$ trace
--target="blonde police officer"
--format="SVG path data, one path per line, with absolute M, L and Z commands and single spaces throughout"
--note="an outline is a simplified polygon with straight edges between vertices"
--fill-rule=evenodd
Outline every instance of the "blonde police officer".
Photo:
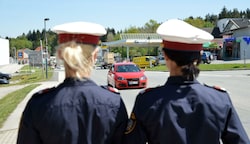
M 99 37 L 106 34 L 104 27 L 98 24 L 87 22 L 73 22 L 55 26 L 52 30 L 57 33 L 59 38 L 58 57 L 64 62 L 65 72 L 65 80 L 57 87 L 41 91 L 33 95 L 29 101 L 23 113 L 18 135 L 17 144 L 118 144 L 122 142 L 123 133 L 126 127 L 127 119 L 128 118 L 125 106 L 121 98 L 118 94 L 109 91 L 99 86 L 89 78 L 97 55 L 97 46 L 99 42 Z

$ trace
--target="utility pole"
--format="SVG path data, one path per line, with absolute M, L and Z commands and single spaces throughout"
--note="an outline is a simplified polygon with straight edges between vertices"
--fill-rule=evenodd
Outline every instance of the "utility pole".
M 16 63 L 17 56 L 16 47 L 13 47 L 14 51 L 14 63 Z
M 46 28 L 46 22 L 47 20 L 48 22 L 49 18 L 45 18 L 44 21 L 44 27 L 45 33 L 44 31 L 45 43 L 45 52 L 46 50 L 45 55 L 45 62 L 46 76 L 46 80 L 48 77 L 48 46 L 47 41 Z
M 40 48 L 41 52 L 41 59 L 42 71 L 43 79 L 44 77 L 44 66 L 43 55 L 44 57 L 43 53 L 43 49 L 42 40 L 40 40 L 40 44 L 41 50 Z

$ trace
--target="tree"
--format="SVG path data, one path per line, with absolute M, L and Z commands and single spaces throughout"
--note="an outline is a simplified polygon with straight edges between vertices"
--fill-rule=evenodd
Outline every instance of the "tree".
M 205 21 L 208 22 L 212 23 L 214 26 L 218 20 L 218 16 L 213 14 L 212 15 L 208 14 L 205 16 Z
M 219 15 L 219 19 L 228 18 L 228 11 L 226 7 L 224 6 L 222 9 L 221 13 Z
M 144 26 L 145 32 L 150 33 L 155 33 L 160 24 L 158 23 L 157 22 L 157 21 L 150 19 L 149 22 L 147 22 Z
M 16 49 L 17 50 L 25 48 L 27 48 L 31 49 L 32 47 L 32 42 L 26 39 L 28 38 L 25 37 L 19 37 L 15 39 L 13 38 L 14 39 L 10 39 L 10 48 L 11 48 L 15 47 Z
M 48 30 L 46 34 L 47 36 L 48 44 L 48 48 L 50 55 L 55 55 L 56 53 L 56 48 L 58 44 L 58 38 L 57 34 L 50 30 Z
M 246 18 L 250 18 L 250 9 L 248 7 L 246 10 L 246 15 L 245 16 Z
M 186 22 L 192 25 L 200 28 L 209 27 L 214 27 L 214 24 L 211 22 L 203 20 L 201 17 L 193 18 L 194 17 L 190 17 L 186 19 L 183 20 Z
M 112 41 L 114 41 L 115 31 L 112 27 L 111 30 L 109 27 L 107 30 L 106 40 L 107 42 Z
M 242 16 L 241 17 L 240 13 L 237 8 L 234 8 L 232 12 L 231 13 L 231 17 L 236 18 L 241 18 Z
M 132 26 L 129 28 L 124 30 L 124 33 L 139 33 L 139 29 L 137 27 L 133 26 Z

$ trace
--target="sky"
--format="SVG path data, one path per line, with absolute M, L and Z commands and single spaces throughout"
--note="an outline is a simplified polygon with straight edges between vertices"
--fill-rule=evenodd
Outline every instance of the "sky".
M 107 0 L 103 1 L 99 0 L 30 0 L 0 0 L 0 12 L 1 16 L 0 25 L 0 37 L 4 38 L 6 37 L 15 38 L 25 33 L 26 35 L 29 31 L 38 30 L 42 31 L 45 26 L 44 21 L 45 17 L 50 19 L 46 23 L 46 30 L 50 29 L 56 25 L 69 22 L 84 21 L 97 23 L 102 25 L 106 28 L 113 28 L 117 31 L 123 30 L 133 26 L 138 27 L 142 27 L 151 19 L 160 23 L 173 18 L 184 19 L 190 16 L 197 17 L 199 16 L 203 18 L 208 14 L 213 14 L 218 15 L 224 6 L 229 10 L 236 8 L 240 11 L 244 11 L 249 7 L 248 0 L 242 0 L 238 1 L 234 0 L 209 0 L 205 1 L 197 0 L 175 0 L 171 1 L 167 0 L 126 0 L 122 1 L 116 0 Z

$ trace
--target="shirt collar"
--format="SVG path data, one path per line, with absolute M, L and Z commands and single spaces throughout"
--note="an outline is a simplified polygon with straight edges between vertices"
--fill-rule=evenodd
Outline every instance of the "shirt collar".
M 70 78 L 66 78 L 63 83 L 67 85 L 83 85 L 81 84 L 88 85 L 96 85 L 95 82 L 88 78 L 81 78 L 83 79 L 74 78 L 68 77 Z
M 190 84 L 199 83 L 196 79 L 194 80 L 187 80 L 181 76 L 170 76 L 165 84 L 165 85 L 170 84 Z

